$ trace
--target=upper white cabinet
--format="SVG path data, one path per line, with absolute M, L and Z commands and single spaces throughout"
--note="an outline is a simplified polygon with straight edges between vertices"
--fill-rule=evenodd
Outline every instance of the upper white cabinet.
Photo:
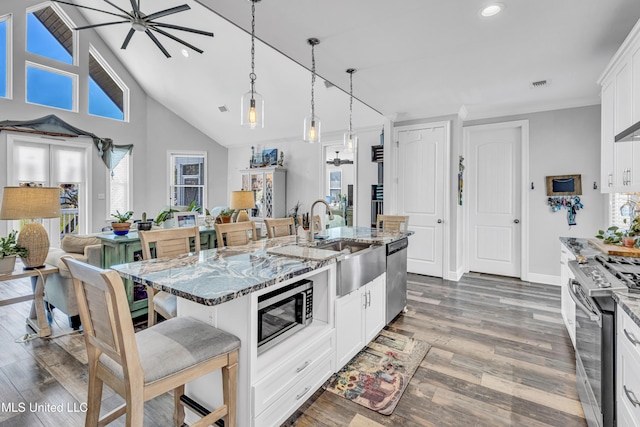
M 623 131 L 640 120 L 640 26 L 638 22 L 614 56 L 606 68 L 598 82 L 601 86 L 601 103 L 602 107 L 601 118 L 601 191 L 605 193 L 612 192 L 627 192 L 640 191 L 640 147 L 637 142 L 614 142 L 615 135 Z

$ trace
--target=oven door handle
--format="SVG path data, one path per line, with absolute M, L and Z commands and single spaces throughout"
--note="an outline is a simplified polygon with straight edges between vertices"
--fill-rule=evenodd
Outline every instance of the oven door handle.
M 585 304 L 580 301 L 578 296 L 576 295 L 573 287 L 577 285 L 579 287 L 579 283 L 572 279 L 569 279 L 568 286 L 568 292 L 571 298 L 578 307 L 588 316 L 591 321 L 597 322 L 600 327 L 602 327 L 601 320 L 599 313 L 594 312 L 589 309 Z

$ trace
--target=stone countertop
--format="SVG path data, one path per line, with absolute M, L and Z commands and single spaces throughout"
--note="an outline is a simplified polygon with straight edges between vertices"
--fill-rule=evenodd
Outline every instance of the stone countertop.
M 561 243 L 565 245 L 574 255 L 581 255 L 587 258 L 593 258 L 597 254 L 601 254 L 602 252 L 588 244 L 588 238 L 561 237 L 559 238 Z
M 339 252 L 323 250 L 312 251 L 317 242 L 296 242 L 296 235 L 278 238 L 261 240 L 244 246 L 203 250 L 198 255 L 187 254 L 171 259 L 163 258 L 111 266 L 122 276 L 135 282 L 153 287 L 204 305 L 214 306 L 337 262 L 343 254 Z M 326 239 L 321 240 L 322 243 L 342 239 L 382 245 L 396 241 L 414 233 L 377 233 L 375 229 L 360 227 L 340 227 L 326 230 Z M 269 249 L 297 244 L 303 247 L 311 254 L 309 259 L 284 255 L 269 253 Z M 322 257 L 313 252 L 323 252 Z
M 640 294 L 630 294 L 619 292 L 613 292 L 613 299 L 617 302 L 618 306 L 624 310 L 634 321 L 640 327 Z

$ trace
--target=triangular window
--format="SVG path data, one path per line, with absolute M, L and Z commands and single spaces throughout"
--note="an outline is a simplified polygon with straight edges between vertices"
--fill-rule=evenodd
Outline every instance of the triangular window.
M 94 49 L 90 47 L 89 62 L 89 114 L 120 120 L 125 120 L 125 107 L 127 99 L 128 90 L 126 87 Z
M 27 13 L 27 52 L 43 56 L 69 64 L 73 64 L 74 52 L 74 33 L 65 20 L 56 12 L 52 6 L 47 6 Z

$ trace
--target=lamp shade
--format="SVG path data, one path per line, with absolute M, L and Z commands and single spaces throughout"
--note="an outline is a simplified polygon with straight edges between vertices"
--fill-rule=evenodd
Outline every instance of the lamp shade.
M 42 218 L 55 218 L 60 216 L 60 189 L 57 187 L 5 187 L 3 191 L 2 204 L 0 211 L 0 219 L 7 220 L 37 219 Z
M 230 209 L 250 209 L 255 207 L 254 195 L 253 191 L 231 191 Z

